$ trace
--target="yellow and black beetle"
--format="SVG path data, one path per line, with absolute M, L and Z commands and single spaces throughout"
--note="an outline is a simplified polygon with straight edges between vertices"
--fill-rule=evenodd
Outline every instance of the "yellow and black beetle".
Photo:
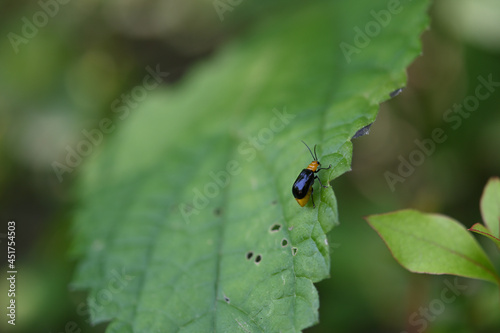
M 312 197 L 314 180 L 317 179 L 322 187 L 326 188 L 329 186 L 324 186 L 321 182 L 320 178 L 315 174 L 321 170 L 326 169 L 330 169 L 331 165 L 327 168 L 321 168 L 321 164 L 318 160 L 316 152 L 316 144 L 314 147 L 314 154 L 304 141 L 302 141 L 306 146 L 310 152 L 313 158 L 313 160 L 307 168 L 303 169 L 297 178 L 292 187 L 292 191 L 293 195 L 300 206 L 304 207 L 306 205 L 310 198 L 312 199 L 313 207 L 315 207 L 314 200 L 313 195 Z

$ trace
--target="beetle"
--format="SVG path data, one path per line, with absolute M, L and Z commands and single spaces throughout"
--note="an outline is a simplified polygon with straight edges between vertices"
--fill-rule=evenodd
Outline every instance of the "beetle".
M 313 195 L 313 185 L 316 178 L 319 182 L 323 188 L 327 188 L 329 186 L 324 186 L 321 182 L 320 178 L 316 174 L 321 170 L 326 169 L 330 169 L 331 165 L 327 168 L 321 168 L 321 164 L 318 160 L 316 149 L 317 144 L 314 147 L 314 154 L 306 143 L 302 141 L 307 148 L 310 152 L 313 160 L 307 168 L 303 169 L 297 178 L 292 187 L 292 192 L 294 197 L 300 206 L 303 207 L 307 204 L 310 198 L 312 199 L 313 207 L 314 209 L 315 207 Z

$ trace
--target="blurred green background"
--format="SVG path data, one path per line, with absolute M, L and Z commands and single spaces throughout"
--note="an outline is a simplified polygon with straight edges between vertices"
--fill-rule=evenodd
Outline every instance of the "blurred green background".
M 270 15 L 284 6 L 294 6 L 294 1 L 245 1 L 231 12 L 226 12 L 222 22 L 210 0 L 170 1 L 146 0 L 69 2 L 48 8 L 54 15 L 34 31 L 28 31 L 33 37 L 12 43 L 12 32 L 21 36 L 25 21 L 43 9 L 38 2 L 3 1 L 0 13 L 0 157 L 0 245 L 6 254 L 7 221 L 16 220 L 17 282 L 17 324 L 15 328 L 0 320 L 0 332 L 103 332 L 106 325 L 89 326 L 84 294 L 71 291 L 69 287 L 74 264 L 67 253 L 71 238 L 70 228 L 73 208 L 77 203 L 73 187 L 79 174 L 79 167 L 59 181 L 52 167 L 52 161 L 64 161 L 67 146 L 75 145 L 82 137 L 81 130 L 96 128 L 103 117 L 117 117 L 111 110 L 112 102 L 143 79 L 146 67 L 160 64 L 161 69 L 170 73 L 164 84 L 176 85 L 193 65 L 210 58 L 219 47 L 240 34 L 262 16 Z M 408 69 L 409 81 L 403 93 L 383 104 L 369 135 L 354 140 L 353 170 L 333 182 L 338 200 L 341 225 L 331 232 L 332 256 L 332 277 L 317 284 L 320 294 L 320 323 L 306 332 L 500 332 L 499 294 L 494 285 L 460 278 L 459 283 L 467 286 L 465 292 L 424 324 L 412 325 L 409 320 L 419 309 L 429 307 L 454 277 L 410 274 L 397 264 L 381 240 L 362 218 L 367 215 L 410 207 L 449 215 L 469 227 L 480 220 L 479 199 L 489 177 L 500 176 L 500 89 L 496 90 L 456 129 L 442 119 L 446 111 L 475 92 L 479 75 L 500 83 L 500 4 L 494 0 L 440 0 L 430 8 L 431 28 L 422 35 L 423 53 Z M 442 128 L 448 137 L 415 172 L 391 191 L 383 175 L 387 170 L 396 174 L 400 155 L 406 158 L 416 147 L 414 140 L 430 138 L 434 128 Z M 486 238 L 478 238 L 499 270 L 500 254 Z M 0 280 L 1 308 L 6 304 L 7 282 L 4 277 Z M 6 259 L 1 259 L 1 277 L 6 273 Z

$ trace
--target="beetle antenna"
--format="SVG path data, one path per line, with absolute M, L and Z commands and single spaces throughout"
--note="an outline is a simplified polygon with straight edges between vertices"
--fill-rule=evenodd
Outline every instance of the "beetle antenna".
M 319 161 L 318 160 L 316 149 L 317 145 L 315 145 L 314 148 L 315 161 Z
M 311 154 L 314 160 L 318 160 L 317 159 L 313 154 L 311 150 L 307 144 L 302 140 L 300 141 L 303 142 L 306 147 L 307 147 Z M 316 149 L 316 146 L 315 147 Z

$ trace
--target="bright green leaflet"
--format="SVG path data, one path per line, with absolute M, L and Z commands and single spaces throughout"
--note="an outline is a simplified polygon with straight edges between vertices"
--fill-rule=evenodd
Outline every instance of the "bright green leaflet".
M 82 206 L 77 215 L 74 254 L 83 257 L 73 284 L 78 288 L 90 288 L 89 303 L 93 322 L 112 321 L 107 332 L 297 332 L 318 322 L 318 295 L 313 283 L 330 276 L 330 257 L 326 233 L 338 223 L 336 201 L 333 191 L 315 186 L 316 210 L 309 204 L 301 209 L 292 196 L 291 187 L 298 174 L 312 159 L 300 140 L 318 146 L 318 156 L 324 167 L 331 163 L 333 168 L 319 173 L 324 184 L 350 169 L 352 151 L 351 138 L 358 130 L 374 121 L 380 103 L 388 98 L 390 92 L 405 85 L 405 69 L 421 51 L 419 37 L 427 25 L 426 1 L 402 2 L 398 14 L 390 14 L 388 23 L 347 61 L 339 46 L 343 41 L 354 46 L 355 26 L 365 29 L 367 22 L 376 22 L 371 11 L 387 10 L 387 1 L 338 2 L 306 1 L 301 8 L 285 8 L 258 23 L 256 27 L 195 70 L 177 88 L 153 91 L 129 116 L 113 121 L 118 129 L 104 149 L 87 164 L 80 188 Z M 226 180 L 225 169 L 234 174 Z
M 500 179 L 496 177 L 491 179 L 490 179 L 485 188 L 482 196 L 480 205 L 481 209 L 481 213 L 485 224 L 491 232 L 494 237 L 500 238 Z
M 500 249 L 500 239 L 492 235 L 492 234 L 489 229 L 488 229 L 483 225 L 479 223 L 475 223 L 469 230 L 471 231 L 482 235 L 487 237 L 494 242 L 499 249 Z
M 497 176 L 489 180 L 483 192 L 480 205 L 481 209 L 481 213 L 484 223 L 484 225 L 477 223 L 472 226 L 469 230 L 485 236 L 491 239 L 497 246 L 500 250 L 500 180 Z
M 499 284 L 500 279 L 489 259 L 472 235 L 459 223 L 452 219 L 445 216 L 434 214 L 426 214 L 413 210 L 403 210 L 392 213 L 368 216 L 367 221 L 380 235 L 390 250 L 395 259 L 403 266 L 413 272 L 435 274 L 450 274 L 486 280 Z

